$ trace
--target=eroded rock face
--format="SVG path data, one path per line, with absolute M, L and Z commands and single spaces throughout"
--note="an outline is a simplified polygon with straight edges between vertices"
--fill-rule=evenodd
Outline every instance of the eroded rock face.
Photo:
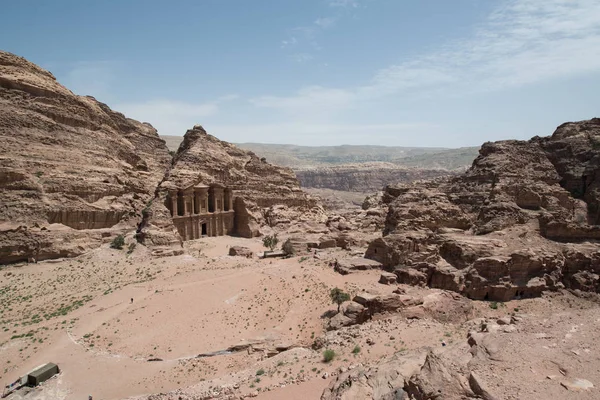
M 362 366 L 345 372 L 336 377 L 324 391 L 320 400 L 339 400 L 362 399 L 385 400 L 408 399 L 405 389 L 405 383 L 411 376 L 419 371 L 425 360 L 425 354 L 402 355 L 396 355 L 390 359 L 382 362 L 376 367 L 369 368 Z
M 600 228 L 598 218 L 600 162 L 600 119 L 562 124 L 552 136 L 524 141 L 511 140 L 484 144 L 471 168 L 462 176 L 451 179 L 438 179 L 386 187 L 382 200 L 389 208 L 382 237 L 371 242 L 365 257 L 381 262 L 385 268 L 396 273 L 398 282 L 422 285 L 456 291 L 473 298 L 505 301 L 514 298 L 538 296 L 545 290 L 555 290 L 566 286 L 575 289 L 596 291 L 598 286 L 598 259 Z
M 158 209 L 159 214 L 151 219 L 149 225 L 160 225 L 164 218 L 160 215 L 166 214 L 167 190 L 175 188 L 185 188 L 193 185 L 218 183 L 233 189 L 235 215 L 234 222 L 234 234 L 246 237 L 252 237 L 260 235 L 260 227 L 267 225 L 273 227 L 280 225 L 284 226 L 295 220 L 317 220 L 325 218 L 323 210 L 317 202 L 301 190 L 293 171 L 287 168 L 279 167 L 268 163 L 251 152 L 243 150 L 232 144 L 220 140 L 206 132 L 199 124 L 186 132 L 183 141 L 173 159 L 172 166 L 166 178 L 159 187 L 155 204 Z
M 141 213 L 151 199 L 171 160 L 166 145 L 151 125 L 130 119 L 88 96 L 78 96 L 59 84 L 51 73 L 18 56 L 0 50 L 0 166 L 0 264 L 25 260 L 29 257 L 40 259 L 79 255 L 125 230 L 130 230 L 141 218 Z
M 305 167 L 298 167 L 294 170 L 302 186 L 308 188 L 325 188 L 344 191 L 363 192 L 379 191 L 387 184 L 391 182 L 411 182 L 416 180 L 433 178 L 443 176 L 455 176 L 457 172 L 444 169 L 433 169 L 411 168 L 383 162 L 375 162 L 371 163 L 365 163 L 331 166 Z

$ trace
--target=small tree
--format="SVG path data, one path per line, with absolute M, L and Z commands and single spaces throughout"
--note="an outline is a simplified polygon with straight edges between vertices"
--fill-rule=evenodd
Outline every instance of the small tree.
M 334 359 L 336 354 L 335 354 L 334 350 L 328 349 L 326 349 L 323 354 L 323 360 L 325 363 L 329 363 L 330 362 Z
M 268 248 L 272 251 L 274 250 L 279 242 L 279 240 L 277 236 L 277 232 L 273 235 L 268 235 L 263 238 L 263 245 Z
M 110 245 L 111 248 L 117 249 L 121 250 L 123 247 L 125 243 L 125 239 L 123 235 L 118 235 L 118 236 L 114 238 Z
M 336 288 L 330 290 L 330 297 L 333 303 L 336 303 L 338 306 L 338 312 L 340 312 L 340 307 L 343 302 L 346 301 L 350 300 L 350 295 L 344 292 L 340 289 L 336 287 Z

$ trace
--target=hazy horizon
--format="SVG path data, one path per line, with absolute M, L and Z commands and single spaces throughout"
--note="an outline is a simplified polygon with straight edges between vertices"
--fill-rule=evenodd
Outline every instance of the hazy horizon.
M 481 147 L 479 146 L 444 147 L 432 146 L 398 146 L 386 145 L 364 144 L 360 145 L 348 144 L 326 145 L 321 146 L 309 145 L 302 145 L 291 143 L 262 142 L 256 142 L 231 142 L 238 145 L 262 145 L 283 146 L 306 147 L 322 148 L 325 147 L 378 147 L 387 148 L 394 147 L 417 148 L 438 149 L 442 150 Z M 175 137 L 183 139 L 183 135 L 164 135 L 159 132 L 160 138 L 169 137 L 167 138 Z M 212 133 L 208 132 L 207 133 L 212 135 Z
M 153 124 L 161 135 L 180 136 L 195 124 L 202 124 L 209 133 L 229 142 L 292 144 L 305 146 L 372 145 L 455 148 L 480 146 L 482 142 L 550 135 L 559 124 L 598 117 L 597 89 L 600 85 L 600 3 L 596 0 L 501 0 L 493 2 L 430 0 L 409 3 L 392 0 L 309 0 L 301 2 L 259 1 L 172 1 L 82 2 L 71 0 L 48 2 L 10 2 L 3 6 L 2 49 L 18 54 L 52 72 L 61 83 L 79 95 L 90 95 L 129 117 Z

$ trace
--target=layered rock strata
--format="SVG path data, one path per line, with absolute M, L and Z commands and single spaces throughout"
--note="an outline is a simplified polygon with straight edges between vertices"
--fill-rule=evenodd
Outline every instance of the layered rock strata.
M 536 137 L 528 141 L 511 140 L 484 144 L 477 159 L 466 173 L 458 178 L 423 181 L 410 184 L 388 186 L 381 200 L 389 207 L 382 238 L 370 242 L 366 257 L 381 262 L 385 268 L 396 273 L 398 282 L 423 285 L 456 291 L 475 299 L 505 301 L 514 298 L 539 296 L 543 291 L 563 288 L 597 291 L 600 284 L 600 226 L 598 220 L 600 173 L 600 118 L 587 121 L 563 124 L 549 137 Z
M 211 185 L 221 185 L 231 191 L 228 195 L 226 203 L 231 206 L 234 216 L 230 233 L 245 237 L 252 237 L 260 235 L 260 227 L 267 225 L 273 227 L 294 220 L 324 219 L 324 211 L 317 201 L 302 191 L 294 174 L 290 169 L 276 166 L 268 163 L 251 152 L 243 150 L 208 134 L 199 124 L 186 132 L 183 141 L 173 159 L 172 165 L 164 180 L 158 187 L 157 196 L 150 209 L 151 216 L 140 228 L 140 233 L 145 242 L 160 245 L 170 241 L 165 235 L 165 227 L 171 222 L 173 207 L 171 198 L 173 194 L 186 188 Z M 287 219 L 278 221 L 272 218 L 273 210 L 277 209 L 281 212 L 281 207 L 285 208 Z
M 89 96 L 78 96 L 58 83 L 51 73 L 16 55 L 0 51 L 0 263 L 16 262 L 32 258 L 41 259 L 78 255 L 135 226 L 141 217 L 141 212 L 151 199 L 171 159 L 166 146 L 152 126 L 128 118 Z
M 298 167 L 294 169 L 302 187 L 307 188 L 332 189 L 336 190 L 367 193 L 380 190 L 390 183 L 409 183 L 417 180 L 434 178 L 442 176 L 455 176 L 459 172 L 442 169 L 429 169 L 405 167 L 389 163 L 379 162 L 346 165 L 309 167 Z

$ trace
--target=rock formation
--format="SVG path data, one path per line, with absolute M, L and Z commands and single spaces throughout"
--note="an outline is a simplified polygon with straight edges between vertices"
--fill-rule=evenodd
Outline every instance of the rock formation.
M 455 176 L 458 172 L 442 169 L 434 169 L 412 168 L 381 162 L 329 166 L 303 167 L 296 167 L 294 170 L 302 187 L 307 188 L 325 188 L 343 191 L 358 192 L 366 193 L 380 190 L 387 185 L 393 183 L 409 183 L 416 180 L 433 178 L 443 176 Z
M 270 164 L 259 158 L 253 153 L 239 148 L 208 134 L 201 126 L 197 125 L 185 134 L 184 139 L 175 155 L 170 169 L 158 188 L 156 198 L 152 203 L 149 216 L 140 227 L 140 233 L 145 242 L 160 245 L 168 244 L 171 240 L 165 236 L 165 229 L 171 222 L 170 202 L 169 193 L 186 188 L 198 185 L 220 184 L 231 190 L 234 215 L 233 233 L 245 237 L 254 237 L 260 234 L 259 228 L 264 225 L 275 226 L 302 219 L 309 220 L 323 218 L 324 212 L 317 202 L 301 190 L 293 172 L 289 169 Z M 288 217 L 279 220 L 271 217 L 275 208 L 281 213 L 287 213 Z
M 318 202 L 302 191 L 292 171 L 269 164 L 255 155 L 209 135 L 199 125 L 188 131 L 175 156 L 171 157 L 165 143 L 150 124 L 129 119 L 89 96 L 78 96 L 59 84 L 51 73 L 22 58 L 6 52 L 0 53 L 0 264 L 79 255 L 111 240 L 117 235 L 136 232 L 136 240 L 154 246 L 180 246 L 181 241 L 208 235 L 236 234 L 247 237 L 258 236 L 261 225 L 276 227 L 294 221 L 326 221 L 324 213 Z M 182 210 L 174 225 L 173 212 L 180 201 Z M 158 254 L 172 254 L 164 249 L 155 249 Z M 204 199 L 205 209 L 199 202 Z
M 528 141 L 511 140 L 484 144 L 471 168 L 459 177 L 438 179 L 388 186 L 381 199 L 389 208 L 382 237 L 371 242 L 365 257 L 381 262 L 385 268 L 396 273 L 399 283 L 419 284 L 456 291 L 475 299 L 505 301 L 514 298 L 539 296 L 542 291 L 563 288 L 597 291 L 600 281 L 599 209 L 600 193 L 600 118 L 587 121 L 563 124 L 549 137 L 536 137 Z
M 151 199 L 171 159 L 165 144 L 151 125 L 129 119 L 89 96 L 78 96 L 59 84 L 51 73 L 18 56 L 0 50 L 0 264 L 26 260 L 30 258 L 41 259 L 78 255 L 135 226 L 141 217 L 141 212 Z

